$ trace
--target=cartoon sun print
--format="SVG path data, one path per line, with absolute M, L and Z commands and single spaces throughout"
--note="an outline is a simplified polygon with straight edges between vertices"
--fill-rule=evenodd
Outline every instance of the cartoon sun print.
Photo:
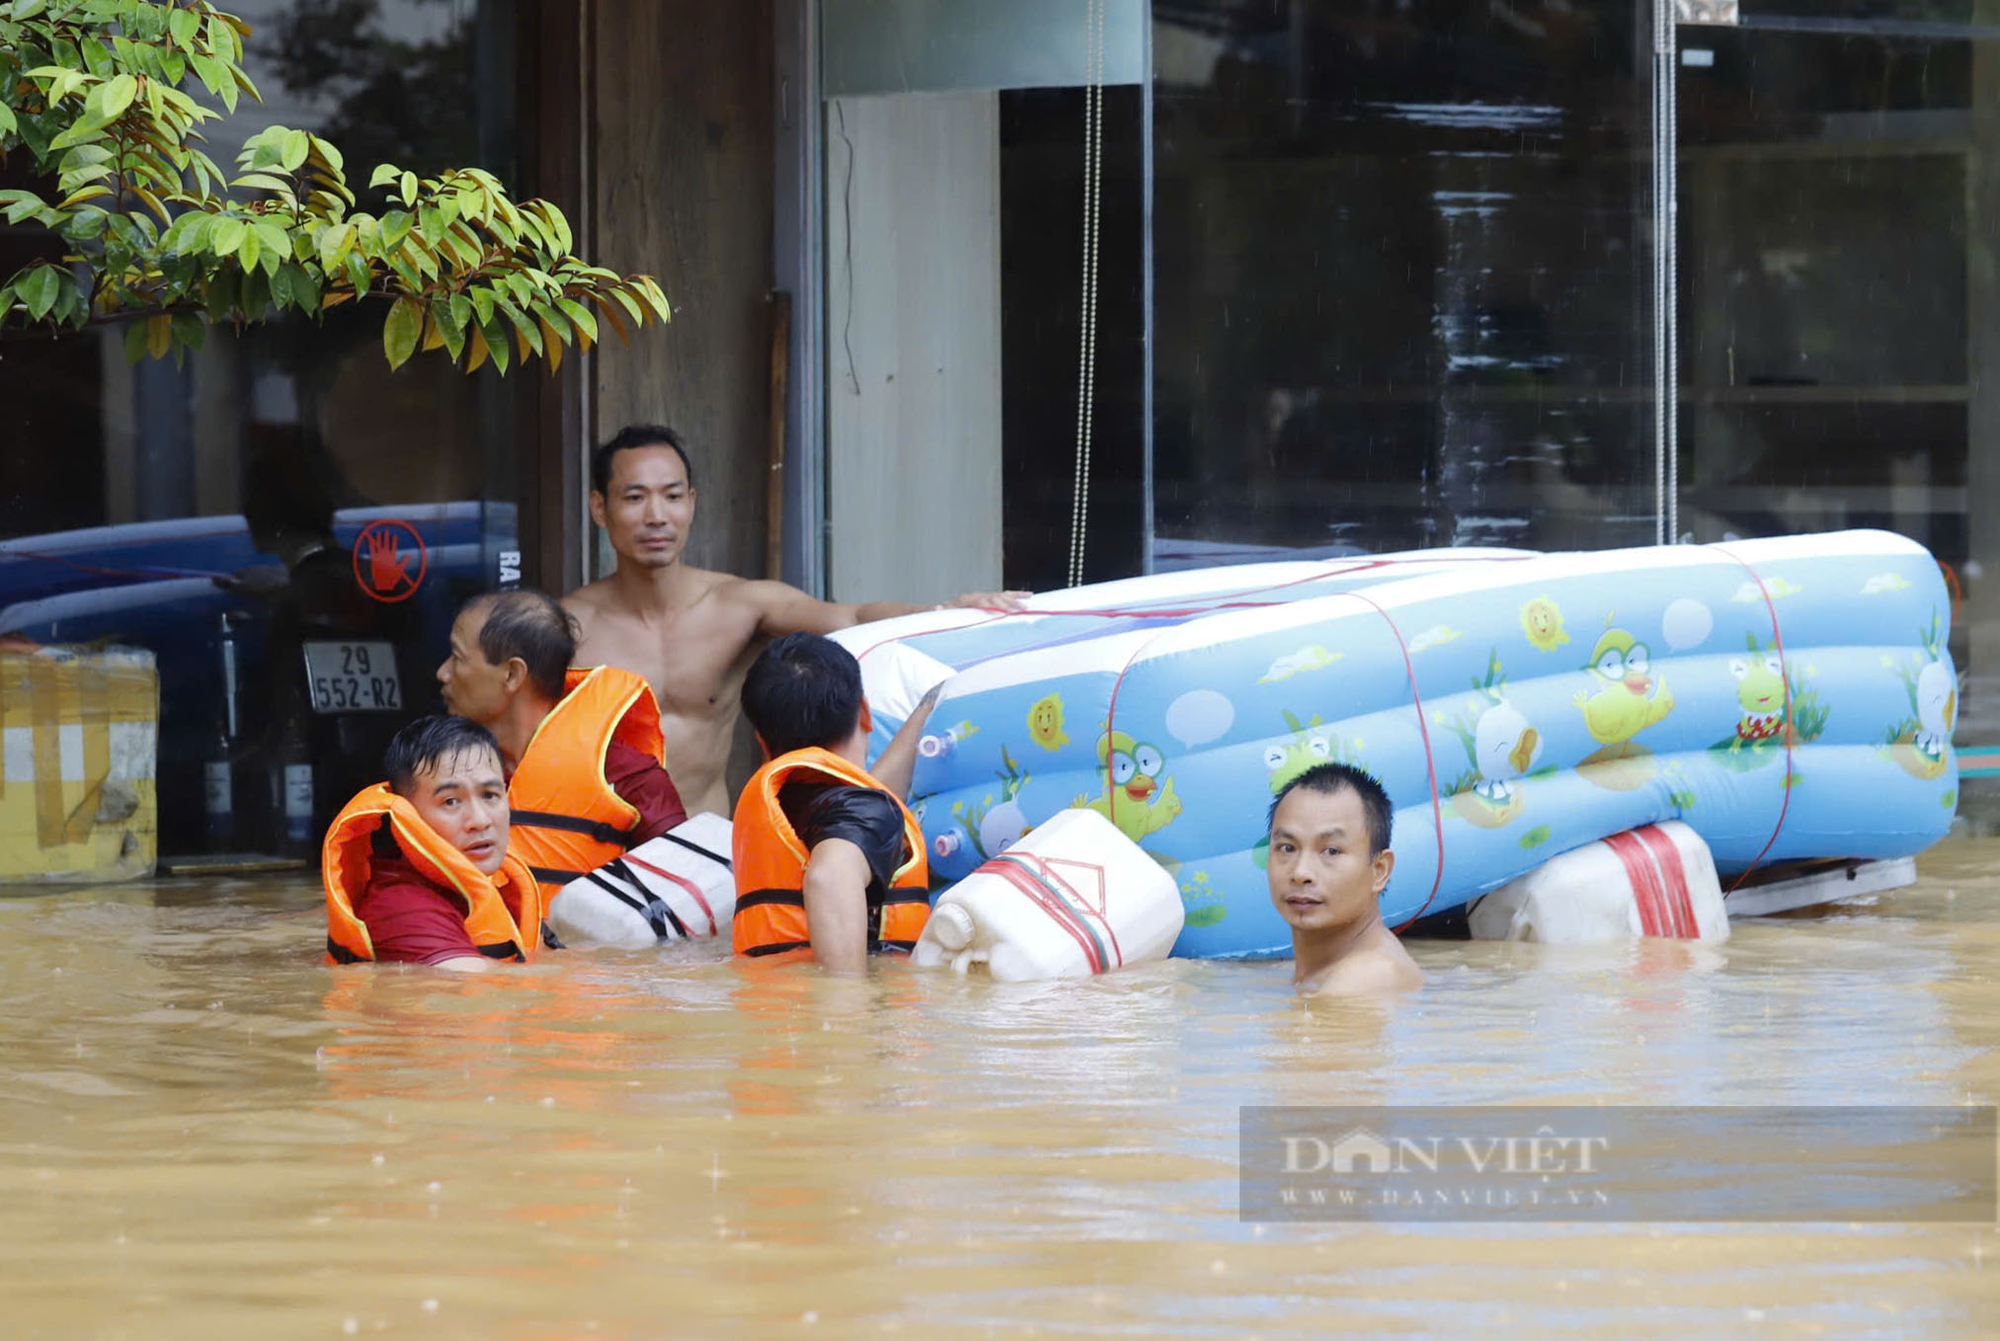
M 1528 601 L 1520 608 L 1519 617 L 1521 625 L 1531 645 L 1544 653 L 1569 643 L 1570 639 L 1564 627 L 1560 608 L 1551 597 L 1539 596 Z
M 1029 709 L 1027 723 L 1031 739 L 1044 750 L 1054 751 L 1070 743 L 1064 729 L 1064 707 L 1060 694 L 1051 693 L 1034 703 Z

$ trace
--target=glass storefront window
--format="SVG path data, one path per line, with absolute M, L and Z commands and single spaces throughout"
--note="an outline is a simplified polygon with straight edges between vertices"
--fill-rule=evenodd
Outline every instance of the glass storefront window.
M 2000 356 L 1991 232 L 2000 216 L 2000 26 L 1975 27 L 1972 4 L 1822 4 L 1747 5 L 1743 28 L 1680 30 L 1682 527 L 1696 539 L 1876 526 L 1912 537 L 1932 549 L 1959 601 L 1951 651 L 1965 676 L 1960 743 L 1988 740 L 2000 725 L 1995 614 L 1983 577 L 1995 561 L 1991 501 L 2000 404 L 1985 373 Z
M 0 350 L 0 631 L 36 643 L 118 643 L 153 652 L 161 685 L 158 766 L 160 852 L 167 855 L 213 849 L 309 854 L 334 808 L 377 775 L 382 747 L 396 726 L 437 703 L 433 678 L 456 602 L 518 562 L 516 495 L 520 378 L 505 384 L 489 369 L 467 378 L 443 360 L 420 357 L 392 374 L 380 349 L 381 311 L 344 306 L 315 323 L 296 316 L 237 332 L 217 328 L 188 359 L 125 363 L 122 326 L 59 338 L 10 331 Z M 265 95 L 207 130 L 209 154 L 228 169 L 245 136 L 273 123 L 310 128 L 342 147 L 357 192 L 380 160 L 425 172 L 474 163 L 510 177 L 515 133 L 514 0 L 240 0 L 231 7 L 253 25 L 244 64 Z M 11 272 L 54 242 L 26 228 L 0 237 L 0 269 Z
M 1442 545 L 1594 547 L 1650 542 L 1654 525 L 1648 168 L 1648 18 L 1632 4 L 1478 5 L 1430 0 L 1388 6 L 1174 0 L 1154 5 L 1156 386 L 1154 562 L 1160 568 L 1286 553 L 1324 555 Z

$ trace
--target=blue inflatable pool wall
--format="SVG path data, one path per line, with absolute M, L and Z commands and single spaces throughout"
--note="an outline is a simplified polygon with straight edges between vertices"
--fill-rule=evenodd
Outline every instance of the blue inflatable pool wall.
M 1318 761 L 1347 760 L 1376 774 L 1394 800 L 1397 867 L 1383 904 L 1391 925 L 1460 905 L 1563 852 L 1636 825 L 1679 817 L 1702 834 L 1725 872 L 1795 858 L 1911 856 L 1944 835 L 1955 812 L 1957 677 L 1946 648 L 1951 608 L 1937 564 L 1920 545 L 1883 532 L 1851 533 L 1575 555 L 1456 550 L 1179 573 L 1039 596 L 1021 616 L 945 611 L 852 629 L 840 637 L 861 658 L 881 746 L 932 684 L 945 685 L 921 748 L 912 791 L 937 878 L 952 882 L 1062 808 L 1086 805 L 1103 813 L 1178 877 L 1188 918 L 1176 955 L 1246 958 L 1289 953 L 1289 933 L 1269 903 L 1264 866 L 1265 808 L 1282 782 Z

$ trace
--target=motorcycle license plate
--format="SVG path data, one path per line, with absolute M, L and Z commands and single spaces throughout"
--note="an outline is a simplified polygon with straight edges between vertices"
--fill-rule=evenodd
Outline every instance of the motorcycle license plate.
M 388 642 L 307 642 L 303 645 L 312 706 L 317 714 L 398 711 L 403 708 L 394 647 Z

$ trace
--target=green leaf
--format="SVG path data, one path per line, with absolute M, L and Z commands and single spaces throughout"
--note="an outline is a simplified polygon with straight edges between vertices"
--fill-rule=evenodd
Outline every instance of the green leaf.
M 403 201 L 406 206 L 414 206 L 417 198 L 418 181 L 414 173 L 409 171 L 405 171 L 401 174 L 400 185 L 400 190 Z
M 258 229 L 254 227 L 245 229 L 235 253 L 246 271 L 254 270 L 257 266 L 262 253 L 263 243 Z
M 205 298 L 205 310 L 212 323 L 226 320 L 235 306 L 240 282 L 236 272 L 225 269 L 210 279 Z
M 260 239 L 264 256 L 264 265 L 267 272 L 274 272 L 277 266 L 293 257 L 292 239 L 290 233 L 274 220 L 266 218 L 255 223 L 255 231 Z
M 124 343 L 126 360 L 131 364 L 136 364 L 147 355 L 148 335 L 148 322 L 135 320 L 127 325 Z
M 597 324 L 594 316 L 581 303 L 569 298 L 558 298 L 557 307 L 570 321 L 581 332 L 594 344 L 597 339 Z
M 171 12 L 168 22 L 170 31 L 176 44 L 185 48 L 193 45 L 198 35 L 200 26 L 200 15 L 194 11 L 177 8 Z
M 100 40 L 94 37 L 85 37 L 79 44 L 79 52 L 86 68 L 93 74 L 101 78 L 109 77 L 114 67 L 112 53 Z
M 232 180 L 228 185 L 238 188 L 250 188 L 267 190 L 280 193 L 289 198 L 293 195 L 292 184 L 287 180 L 263 173 L 250 173 Z
M 491 291 L 483 287 L 470 289 L 467 295 L 474 309 L 481 327 L 492 325 L 494 311 L 494 299 Z
M 455 325 L 448 321 L 437 321 L 437 328 L 441 334 L 446 351 L 454 363 L 459 360 L 466 343 L 466 331 L 463 326 Z
M 247 270 L 242 283 L 241 305 L 247 317 L 252 320 L 261 320 L 265 317 L 270 298 L 269 282 L 263 270 Z
M 116 119 L 130 107 L 138 90 L 137 78 L 130 74 L 120 74 L 100 86 L 91 96 L 99 102 L 98 113 L 106 123 Z
M 474 314 L 473 303 L 462 293 L 455 293 L 450 297 L 449 307 L 452 324 L 462 328 L 471 324 Z
M 331 175 L 339 175 L 344 173 L 344 157 L 335 145 L 315 136 L 311 138 L 312 154 L 321 162 Z
M 382 216 L 380 223 L 380 234 L 382 247 L 385 252 L 394 252 L 409 234 L 415 222 L 414 217 L 406 211 L 392 210 Z
M 399 169 L 391 164 L 384 163 L 377 166 L 372 172 L 369 184 L 371 189 L 381 187 L 388 183 L 398 180 L 401 174 Z
M 317 241 L 317 250 L 321 266 L 330 273 L 342 262 L 352 245 L 354 226 L 350 223 L 342 223 L 320 230 Z
M 16 288 L 32 319 L 38 321 L 46 316 L 55 303 L 59 290 L 59 282 L 56 267 L 45 264 L 29 272 L 26 278 L 17 281 Z
M 385 321 L 383 336 L 385 352 L 392 369 L 400 367 L 414 352 L 423 328 L 423 310 L 413 298 L 405 297 L 397 299 Z
M 491 360 L 500 373 L 504 376 L 507 370 L 511 354 L 505 328 L 496 321 L 482 325 L 481 334 Z
M 643 294 L 654 309 L 662 322 L 669 322 L 671 318 L 671 309 L 665 294 L 651 276 L 641 275 L 636 278 Z
M 223 217 L 217 222 L 209 236 L 209 250 L 218 257 L 225 257 L 235 254 L 249 233 L 243 220 L 232 217 Z
M 344 261 L 348 282 L 358 297 L 366 295 L 372 284 L 372 272 L 367 260 L 357 252 L 350 251 Z
M 512 303 L 502 302 L 499 306 L 520 335 L 535 353 L 541 354 L 543 347 L 540 331 L 531 318 Z
M 305 130 L 292 130 L 285 135 L 281 147 L 281 163 L 286 172 L 295 172 L 305 164 L 311 149 L 311 138 Z
M 173 336 L 178 343 L 195 350 L 202 348 L 207 331 L 206 323 L 192 313 L 177 313 L 172 318 L 171 324 Z

